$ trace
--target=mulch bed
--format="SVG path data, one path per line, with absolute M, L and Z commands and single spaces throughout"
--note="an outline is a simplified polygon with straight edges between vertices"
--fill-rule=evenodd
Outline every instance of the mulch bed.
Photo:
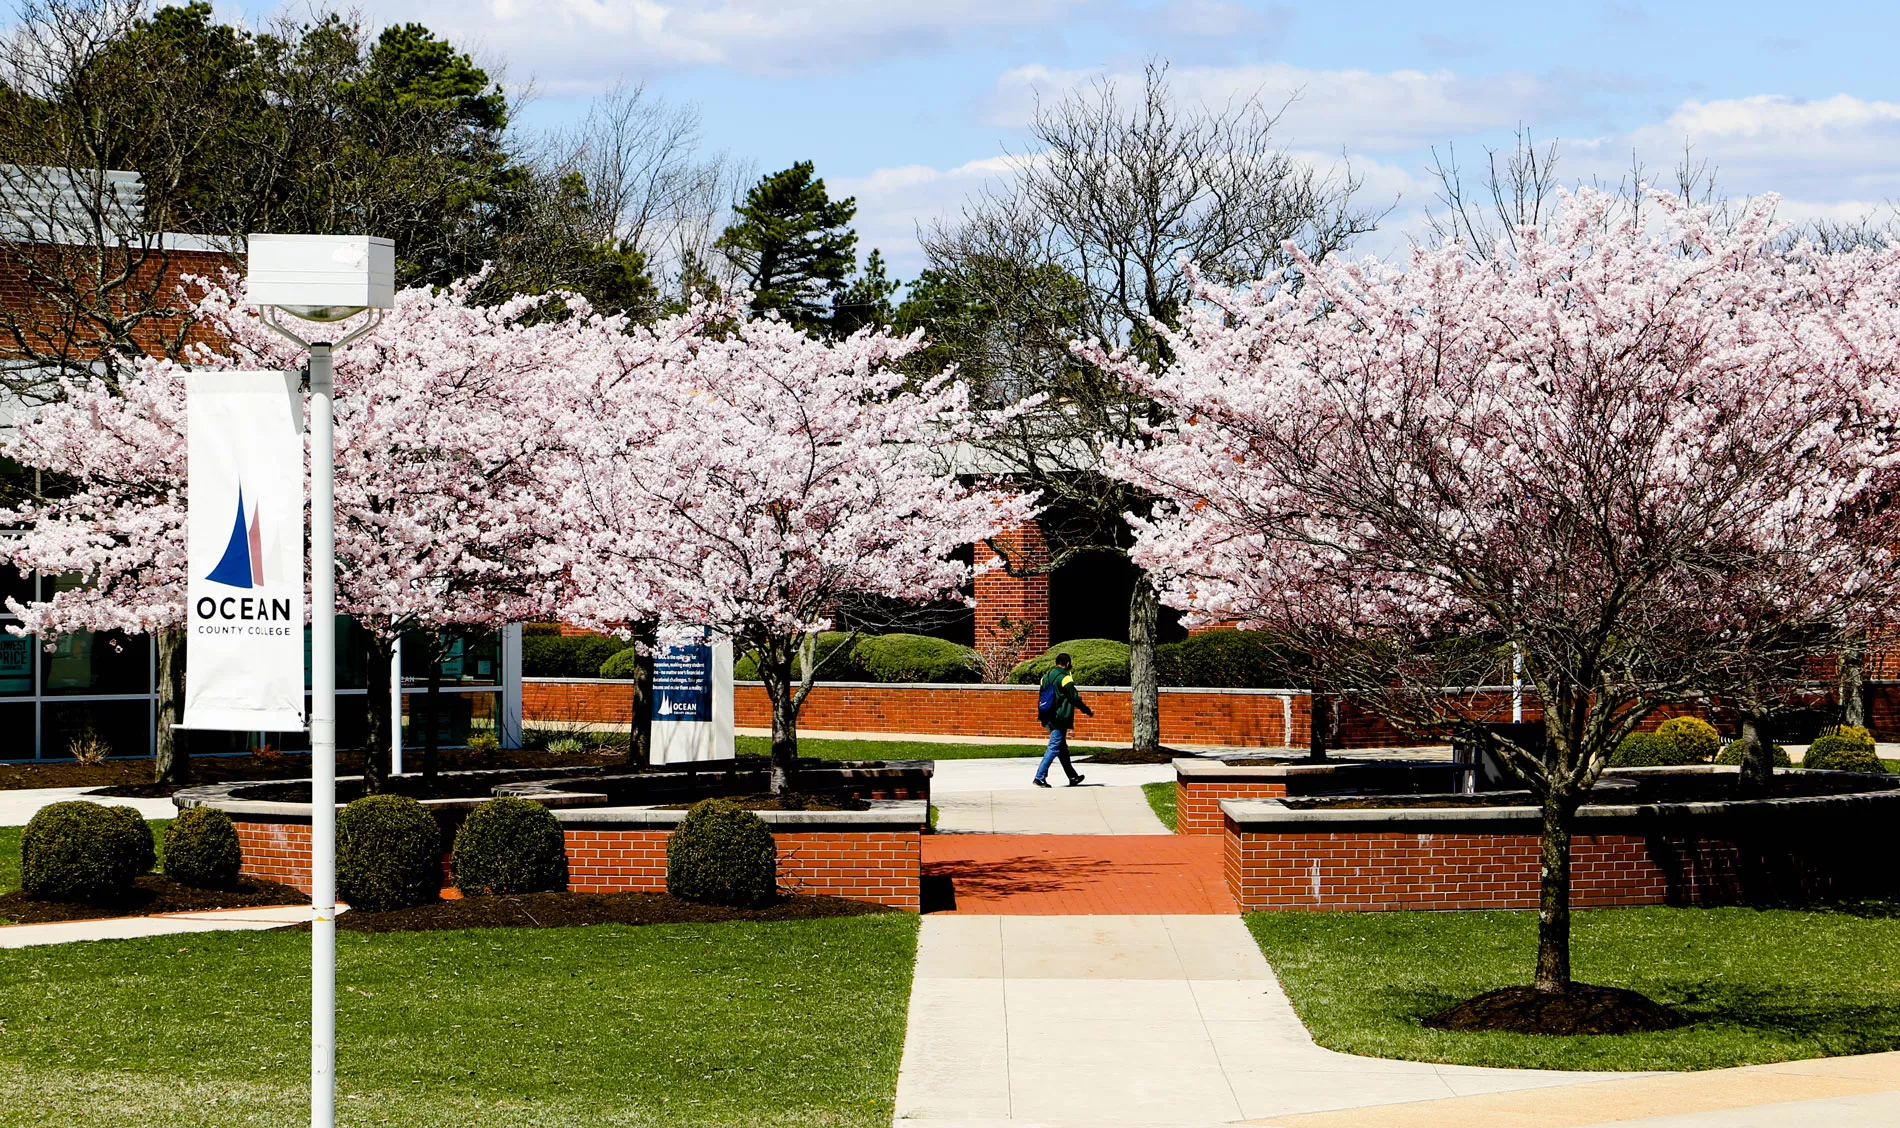
M 1604 1035 L 1662 1031 L 1685 1025 L 1687 1020 L 1674 1011 L 1632 990 L 1575 983 L 1563 993 L 1543 992 L 1529 986 L 1514 986 L 1487 992 L 1424 1018 L 1423 1025 L 1435 1029 L 1464 1032 L 1495 1031 L 1544 1035 Z
M 882 905 L 833 897 L 791 896 L 762 908 L 738 909 L 682 901 L 663 893 L 632 892 L 601 894 L 551 892 L 444 900 L 419 907 L 376 913 L 351 910 L 337 917 L 339 930 L 371 933 L 499 928 L 552 928 L 615 923 L 631 925 L 741 921 L 786 921 L 862 915 L 898 911 Z M 307 923 L 295 927 L 307 930 Z
M 1151 752 L 1128 749 L 1105 750 L 1077 758 L 1077 762 L 1103 764 L 1140 765 L 1168 764 L 1179 757 L 1193 757 L 1194 753 L 1170 749 L 1164 747 Z
M 161 875 L 147 875 L 134 879 L 132 892 L 124 900 L 104 905 L 31 900 L 20 890 L 0 896 L 0 918 L 18 924 L 99 919 L 221 909 L 301 904 L 309 898 L 294 888 L 265 881 L 244 881 L 232 890 L 209 890 L 188 886 Z
M 871 809 L 867 801 L 848 795 L 802 794 L 798 793 L 779 795 L 767 793 L 755 793 L 746 795 L 720 797 L 725 801 L 751 811 L 858 811 Z M 699 800 L 666 805 L 658 809 L 684 810 L 692 808 Z
M 243 756 L 193 758 L 190 763 L 191 780 L 183 784 L 152 784 L 153 763 L 149 758 L 118 760 L 87 766 L 70 760 L 0 765 L 0 790 L 60 787 L 95 787 L 101 797 L 136 798 L 168 798 L 182 787 L 242 780 L 307 779 L 311 772 L 308 753 L 283 753 L 265 757 Z M 499 750 L 485 756 L 462 749 L 440 751 L 439 768 L 444 771 L 475 769 L 530 769 L 585 766 L 621 768 L 626 765 L 625 749 L 607 749 L 555 754 L 544 749 Z M 338 774 L 359 774 L 362 768 L 362 753 L 348 750 L 338 754 Z

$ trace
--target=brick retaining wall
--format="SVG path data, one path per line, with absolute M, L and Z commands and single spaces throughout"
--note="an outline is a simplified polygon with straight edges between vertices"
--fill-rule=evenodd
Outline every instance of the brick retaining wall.
M 1224 832 L 1225 820 L 1219 803 L 1226 799 L 1253 799 L 1281 797 L 1287 794 L 1285 781 L 1253 780 L 1213 781 L 1189 780 L 1176 777 L 1176 833 L 1186 835 L 1217 835 Z
M 776 832 L 780 886 L 789 892 L 864 900 L 914 912 L 920 908 L 921 833 L 896 831 L 838 832 Z M 602 829 L 573 827 L 565 830 L 570 877 L 569 888 L 573 892 L 665 891 L 667 831 L 656 829 Z M 242 875 L 274 881 L 308 892 L 310 888 L 310 826 L 294 822 L 239 822 L 235 822 L 242 852 Z

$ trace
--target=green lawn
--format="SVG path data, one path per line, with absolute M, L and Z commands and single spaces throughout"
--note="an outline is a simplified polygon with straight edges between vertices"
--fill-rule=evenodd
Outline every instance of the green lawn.
M 1177 828 L 1177 784 L 1173 781 L 1142 784 L 1142 789 L 1149 804 L 1160 821 L 1173 833 Z
M 1654 1034 L 1557 1038 L 1499 1033 L 1459 1034 L 1422 1028 L 1418 1018 L 1491 988 L 1528 982 L 1535 944 L 1535 919 L 1529 912 L 1255 913 L 1245 919 L 1316 1041 L 1331 1049 L 1366 1055 L 1475 1065 L 1596 1070 L 1698 1069 L 1900 1049 L 1900 914 L 1777 910 L 1636 908 L 1579 912 L 1574 919 L 1573 966 L 1578 980 L 1638 990 L 1690 1016 L 1690 1026 Z
M 1045 744 L 962 744 L 919 741 L 861 739 L 833 739 L 802 737 L 797 741 L 800 756 L 831 760 L 872 759 L 956 759 L 1040 756 L 1045 750 Z M 738 735 L 735 739 L 738 755 L 770 755 L 770 738 Z
M 890 1125 L 915 946 L 917 916 L 894 914 L 797 922 L 340 935 L 338 1123 L 434 1126 L 878 1126 Z M 79 1124 L 95 1126 L 299 1125 L 307 1122 L 307 935 L 220 933 L 0 951 L 0 1125 Z

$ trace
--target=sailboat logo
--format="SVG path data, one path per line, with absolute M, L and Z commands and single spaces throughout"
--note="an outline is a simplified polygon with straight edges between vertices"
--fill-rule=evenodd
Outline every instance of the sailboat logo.
M 661 716 L 670 716 L 674 714 L 675 710 L 671 699 L 666 697 L 661 697 L 656 713 Z
M 254 507 L 247 518 L 244 496 L 240 486 L 234 523 L 228 544 L 220 561 L 205 579 L 240 589 L 248 589 L 264 586 L 260 516 Z

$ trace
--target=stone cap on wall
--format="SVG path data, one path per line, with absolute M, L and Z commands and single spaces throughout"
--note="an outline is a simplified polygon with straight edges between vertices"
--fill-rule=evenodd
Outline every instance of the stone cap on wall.
M 839 811 L 755 811 L 772 830 L 789 833 L 834 831 L 865 832 L 883 831 L 920 832 L 928 823 L 928 803 L 923 800 L 872 800 L 868 809 Z M 688 815 L 688 810 L 652 807 L 583 807 L 555 811 L 555 816 L 564 828 L 606 830 L 672 830 Z
M 989 691 L 1038 692 L 1039 686 L 1035 683 L 915 683 L 819 681 L 813 687 L 865 690 Z M 1200 687 L 1182 687 L 1162 686 L 1158 691 L 1164 694 L 1174 693 L 1256 695 L 1280 697 L 1297 697 L 1309 695 L 1311 691 L 1303 689 Z M 627 679 L 565 677 L 523 677 L 523 684 L 586 684 L 632 685 Z M 1079 684 L 1077 688 L 1088 692 L 1123 694 L 1131 692 L 1129 686 L 1099 686 Z M 763 688 L 763 682 L 757 681 L 735 680 L 734 686 Z

